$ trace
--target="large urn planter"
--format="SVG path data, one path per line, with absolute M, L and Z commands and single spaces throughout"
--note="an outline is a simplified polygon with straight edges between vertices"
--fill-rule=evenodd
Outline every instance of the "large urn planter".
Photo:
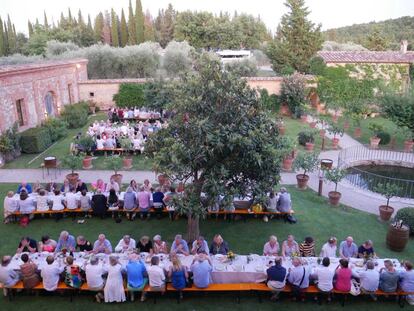
M 77 185 L 76 184 L 79 178 L 79 174 L 77 173 L 71 173 L 66 175 L 66 178 L 69 182 L 69 184 L 73 185 Z
M 307 143 L 306 141 L 305 146 L 306 151 L 311 152 L 314 150 L 314 143 L 308 142 Z
M 405 141 L 404 142 L 404 152 L 411 152 L 413 151 L 414 141 L 412 140 L 407 140 Z
M 410 231 L 408 226 L 404 225 L 400 227 L 396 227 L 390 224 L 386 238 L 386 243 L 387 247 L 393 251 L 400 252 L 402 252 L 407 244 L 409 240 L 409 233 Z
M 119 184 L 120 186 L 122 183 L 122 181 L 123 175 L 118 173 L 111 176 L 112 181 L 113 180 Z
M 291 171 L 292 170 L 293 158 L 289 156 L 285 158 L 284 157 L 282 164 L 283 170 L 287 171 Z
M 381 141 L 381 138 L 375 137 L 371 137 L 370 140 L 370 147 L 373 149 L 378 149 L 380 141 Z
M 332 149 L 338 149 L 339 142 L 339 138 L 333 138 L 332 141 Z
M 384 205 L 380 205 L 382 206 L 379 206 L 380 219 L 383 221 L 389 221 L 394 211 L 394 208 L 390 206 Z
M 92 168 L 92 158 L 93 160 L 92 156 L 85 156 L 82 161 L 82 168 L 85 170 L 87 170 Z
M 280 125 L 279 127 L 278 125 L 279 134 L 281 135 L 285 135 L 286 131 L 286 129 L 284 125 Z
M 123 168 L 126 169 L 131 169 L 132 167 L 133 158 L 131 157 L 124 157 L 123 160 Z
M 298 174 L 297 176 L 296 174 L 297 184 L 298 188 L 303 190 L 306 189 L 307 189 L 307 185 L 309 180 L 309 176 L 304 174 Z
M 338 205 L 341 197 L 341 193 L 337 191 L 331 191 L 328 193 L 329 203 L 330 204 L 336 206 Z
M 356 127 L 358 128 L 355 128 L 354 133 L 354 137 L 356 138 L 360 138 L 362 135 L 362 131 L 360 127 Z

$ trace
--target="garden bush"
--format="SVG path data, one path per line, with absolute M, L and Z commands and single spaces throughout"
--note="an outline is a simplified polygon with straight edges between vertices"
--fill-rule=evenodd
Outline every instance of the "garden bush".
M 306 80 L 302 75 L 298 74 L 294 74 L 283 78 L 281 89 L 280 99 L 282 103 L 286 103 L 291 111 L 295 117 L 300 118 L 304 111 L 305 100 L 306 96 Z
M 384 131 L 380 131 L 377 133 L 377 137 L 381 139 L 379 144 L 382 145 L 388 145 L 390 142 L 391 138 L 390 134 Z
M 80 102 L 80 103 L 69 105 L 64 106 L 64 108 L 61 114 L 61 116 L 62 120 L 66 122 L 68 126 L 68 128 L 79 128 L 83 126 L 87 123 L 89 110 L 89 106 L 87 102 Z
M 144 92 L 145 84 L 127 83 L 121 83 L 118 93 L 113 96 L 113 99 L 118 107 L 142 107 L 145 103 L 145 96 Z
M 401 209 L 396 213 L 395 217 L 395 221 L 397 221 L 402 220 L 403 224 L 409 226 L 410 230 L 410 234 L 414 234 L 414 208 L 406 207 Z
M 47 149 L 52 143 L 49 131 L 46 127 L 36 127 L 27 130 L 21 133 L 20 138 L 20 144 L 22 152 L 31 154 L 32 153 L 40 153 Z
M 68 125 L 67 122 L 59 118 L 50 118 L 45 121 L 45 122 L 43 126 L 49 131 L 49 134 L 52 142 L 54 142 L 64 137 L 65 137 Z
M 310 131 L 302 131 L 298 133 L 298 143 L 303 146 L 307 145 L 305 144 L 308 143 L 313 143 L 314 141 L 314 133 Z

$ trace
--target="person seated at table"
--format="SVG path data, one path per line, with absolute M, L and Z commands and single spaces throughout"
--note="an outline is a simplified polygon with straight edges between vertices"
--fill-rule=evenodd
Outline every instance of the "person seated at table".
M 14 197 L 14 192 L 12 191 L 8 191 L 7 195 L 4 199 L 3 210 L 4 208 L 4 222 L 5 224 L 10 222 L 12 217 L 11 216 L 19 210 L 19 207 L 18 202 Z
M 276 195 L 274 191 L 271 191 L 267 200 L 266 205 L 266 210 L 269 212 L 273 213 L 277 212 L 277 204 L 279 200 L 279 196 L 277 193 Z M 264 218 L 265 221 L 269 220 L 268 219 L 266 215 L 264 217 Z M 270 215 L 270 219 L 272 219 L 274 216 L 275 215 Z
M 47 291 L 54 291 L 57 289 L 60 278 L 60 274 L 64 271 L 64 266 L 59 265 L 54 263 L 54 256 L 50 255 L 46 258 L 46 261 L 47 265 L 42 267 L 41 274 L 41 275 L 43 282 L 43 288 Z
M 134 192 L 138 192 L 139 190 L 139 188 L 137 183 L 133 178 L 130 182 L 129 186 L 132 190 Z
M 85 212 L 85 217 L 89 217 L 89 212 L 91 208 L 91 200 L 89 196 L 87 194 L 86 190 L 82 190 L 81 193 L 81 195 L 79 197 L 79 206 L 81 210 Z
M 164 204 L 164 193 L 162 192 L 160 187 L 157 187 L 155 191 L 152 196 L 153 198 L 153 206 L 156 212 L 157 218 L 159 219 L 161 218 L 163 209 L 165 205 Z
M 102 139 L 100 135 L 97 135 L 96 138 L 96 142 L 97 150 L 104 149 L 104 145 L 105 141 L 106 140 Z
M 13 269 L 12 265 L 10 265 L 12 258 L 11 256 L 6 255 L 2 257 L 0 268 L 0 283 L 3 284 L 4 288 L 6 289 L 11 288 L 15 285 L 20 281 L 20 274 Z M 7 295 L 7 289 L 3 294 Z
M 130 293 L 130 297 L 131 301 L 134 301 L 134 291 L 141 291 L 141 300 L 144 301 L 145 295 L 143 290 L 148 283 L 148 276 L 145 264 L 141 261 L 137 253 L 132 253 L 129 257 L 129 261 L 127 265 L 126 264 L 127 284 L 128 292 Z
M 102 194 L 100 189 L 98 189 L 94 195 L 92 197 L 91 203 L 92 209 L 94 214 L 98 216 L 102 219 L 106 218 L 105 217 L 108 206 L 107 205 L 107 198 Z
M 76 193 L 76 189 L 71 189 L 73 190 L 65 194 L 65 204 L 67 209 L 74 210 L 78 208 L 79 204 L 78 197 Z
M 397 289 L 400 276 L 398 271 L 395 269 L 393 264 L 391 260 L 384 260 L 384 265 L 385 266 L 380 269 L 380 279 L 379 288 L 383 291 L 388 293 L 393 292 L 395 292 Z
M 40 212 L 45 212 L 49 210 L 49 200 L 47 195 L 46 194 L 46 190 L 42 189 L 41 188 L 36 196 L 36 210 Z
M 172 244 L 170 252 L 172 253 L 170 254 L 182 254 L 186 256 L 190 255 L 189 254 L 189 250 L 187 242 L 182 238 L 182 235 L 178 234 L 177 234 Z
M 93 249 L 93 247 L 91 243 L 82 235 L 81 235 L 76 238 L 76 250 L 78 250 L 81 252 L 91 252 Z
M 85 183 L 79 178 L 76 185 L 76 191 L 74 192 L 81 192 L 83 190 L 89 191 L 88 190 L 86 183 Z
M 109 192 L 108 200 L 107 205 L 108 203 L 108 210 L 112 211 L 112 218 L 117 218 L 117 211 L 115 214 L 115 211 L 119 210 L 119 200 L 117 195 L 114 189 L 111 189 Z
M 25 181 L 24 181 L 20 184 L 19 185 L 17 189 L 17 192 L 16 193 L 20 194 L 21 191 L 24 190 L 29 194 L 32 193 L 32 186 L 28 183 Z
M 32 214 L 35 210 L 35 204 L 33 198 L 27 194 L 29 193 L 24 190 L 22 190 L 19 197 L 18 204 L 19 210 L 21 214 Z
M 353 275 L 354 277 L 359 279 L 360 283 L 360 289 L 363 294 L 369 294 L 374 301 L 378 300 L 377 299 L 375 292 L 377 291 L 379 284 L 379 280 L 380 276 L 378 271 L 375 270 L 375 265 L 373 261 L 369 260 L 366 264 L 366 270 L 360 271 L 353 271 Z
M 93 191 L 97 191 L 95 190 L 99 189 L 103 192 L 105 191 L 106 187 L 106 186 L 103 180 L 102 179 L 98 179 L 96 182 L 92 183 L 92 187 Z
M 370 240 L 366 240 L 358 249 L 358 258 L 375 258 L 377 257 L 375 252 L 373 248 L 373 242 Z
M 299 246 L 295 239 L 293 235 L 288 235 L 286 240 L 282 243 L 282 253 L 281 251 L 282 257 L 284 257 L 299 256 L 300 254 Z
M 78 265 L 74 264 L 74 258 L 71 256 L 67 256 L 65 260 L 66 265 L 64 269 L 64 281 L 67 286 L 74 288 L 80 288 L 83 282 L 82 273 L 84 273 L 80 267 Z
M 108 254 L 112 253 L 112 246 L 110 241 L 106 239 L 105 235 L 103 234 L 99 234 L 98 239 L 99 240 L 96 240 L 93 246 L 93 253 L 98 254 L 96 253 L 101 253 Z
M 403 263 L 404 271 L 400 271 L 400 276 L 399 287 L 400 287 L 402 291 L 411 293 L 414 292 L 414 272 L 412 263 L 408 261 L 404 261 Z M 406 298 L 407 302 L 411 305 L 413 305 L 414 303 L 414 295 L 407 295 Z
M 263 248 L 263 255 L 266 256 L 278 256 L 279 250 L 279 244 L 277 240 L 277 237 L 273 235 L 271 235 L 268 242 L 266 242 Z
M 322 247 L 319 257 L 336 257 L 337 245 L 337 241 L 336 237 L 330 237 L 328 240 Z
M 62 231 L 60 234 L 57 244 L 57 245 L 55 249 L 55 253 L 61 252 L 63 250 L 67 250 L 65 251 L 71 252 L 75 251 L 76 245 L 76 241 L 73 235 L 70 235 L 68 231 Z
M 49 198 L 50 198 L 51 206 L 51 210 L 54 211 L 63 211 L 65 208 L 65 199 L 63 195 L 61 194 L 60 190 L 56 189 L 53 193 Z M 56 221 L 58 221 L 63 217 L 62 213 L 55 213 L 54 216 Z
M 41 241 L 39 243 L 39 247 L 38 245 L 39 251 L 43 252 L 44 251 L 53 253 L 57 245 L 57 242 L 49 237 L 48 235 L 45 235 L 41 237 Z
M 136 241 L 128 235 L 124 235 L 115 248 L 115 252 L 118 253 L 122 253 L 134 250 L 136 247 Z
M 44 188 L 47 192 L 53 192 L 54 190 L 59 188 L 58 184 L 54 182 L 50 181 L 52 182 L 47 183 Z M 35 190 L 34 192 L 37 192 L 41 190 L 42 189 L 38 189 L 37 191 Z
M 292 262 L 293 267 L 288 269 L 289 271 L 287 279 L 291 286 L 297 288 L 293 292 L 294 299 L 300 299 L 304 301 L 303 291 L 309 287 L 310 273 L 310 269 L 306 266 L 303 265 L 301 259 L 298 257 L 293 257 Z
M 330 293 L 332 292 L 333 288 L 333 279 L 335 275 L 335 270 L 329 268 L 330 264 L 330 260 L 329 257 L 324 257 L 321 262 L 322 266 L 318 265 L 311 276 L 311 278 L 315 280 L 317 287 L 321 293 L 321 294 L 320 295 L 319 293 L 317 298 L 319 302 L 321 302 L 322 294 L 327 294 L 327 299 L 329 303 L 331 300 Z
M 116 145 L 116 142 L 113 136 L 112 135 L 106 139 L 104 143 L 104 147 L 110 149 L 114 149 Z
M 124 195 L 124 205 L 123 207 L 126 212 L 126 216 L 128 220 L 134 220 L 136 216 L 136 212 L 131 212 L 136 208 L 137 204 L 136 195 L 131 186 L 129 186 L 126 191 Z
M 280 192 L 278 195 L 279 197 L 277 206 L 277 210 L 282 213 L 289 213 L 291 210 L 292 203 L 291 202 L 291 197 L 286 188 L 285 187 L 281 187 Z
M 144 188 L 144 191 L 151 192 L 152 190 L 152 186 L 149 180 L 147 179 L 145 179 L 142 187 Z
M 105 302 L 123 302 L 126 300 L 122 274 L 124 270 L 122 266 L 119 262 L 117 256 L 109 256 L 109 260 L 108 275 L 106 283 L 104 289 L 104 294 Z
M 174 187 L 171 186 L 169 189 L 169 192 L 166 192 L 164 196 L 163 201 L 168 210 L 169 214 L 170 220 L 173 221 L 175 216 L 175 208 L 173 204 L 173 198 L 178 195 Z
M 204 253 L 209 254 L 209 249 L 207 241 L 205 240 L 203 236 L 199 236 L 192 244 L 191 254 L 196 255 L 194 254 Z
M 335 272 L 335 282 L 334 286 L 336 290 L 344 292 L 349 292 L 351 288 L 351 286 L 352 270 L 348 267 L 349 263 L 348 259 L 343 258 L 339 260 L 339 265 L 336 269 Z
M 179 296 L 181 300 L 183 298 L 182 294 L 182 290 L 186 287 L 187 281 L 189 276 L 186 267 L 182 265 L 181 261 L 180 260 L 177 256 L 173 256 L 171 260 L 172 265 L 169 270 L 168 272 L 168 276 L 171 281 L 173 288 L 179 291 Z
M 302 257 L 315 257 L 315 243 L 312 237 L 306 237 L 304 241 L 304 242 L 299 245 L 300 255 Z
M 209 257 L 208 257 L 206 253 L 201 253 L 193 257 L 194 258 L 190 269 L 193 274 L 193 282 L 196 287 L 201 289 L 206 288 L 209 286 L 210 282 L 210 274 L 212 270 L 212 264 Z
M 153 238 L 153 250 L 154 254 L 168 254 L 168 246 L 166 242 L 164 241 L 162 241 L 162 237 L 159 235 L 155 235 Z
M 62 186 L 61 185 L 61 189 L 60 189 L 62 193 L 66 193 L 70 192 L 73 187 L 74 189 L 74 186 L 70 184 L 69 180 L 67 179 L 65 179 Z
M 353 242 L 353 238 L 350 236 L 348 237 L 347 237 L 345 241 L 343 241 L 340 243 L 339 252 L 340 257 L 344 259 L 355 258 L 358 256 L 358 249 L 357 245 Z
M 22 254 L 21 257 L 23 264 L 20 265 L 20 272 L 23 283 L 24 288 L 27 289 L 31 289 L 33 288 L 41 282 L 40 278 L 38 266 L 32 261 L 31 260 L 27 254 Z
M 109 272 L 106 268 L 99 260 L 96 256 L 92 256 L 89 263 L 86 265 L 85 270 L 86 280 L 89 291 L 93 291 L 98 293 L 94 296 L 96 300 L 99 304 L 103 298 L 104 300 L 104 296 L 102 292 L 104 287 L 105 283 L 103 276 Z
M 25 237 L 23 237 L 20 242 L 16 251 L 17 254 L 24 252 L 28 252 L 33 253 L 38 252 L 38 246 L 37 241 L 27 236 Z
M 282 266 L 282 259 L 281 257 L 277 257 L 274 262 L 274 265 L 270 266 L 266 271 L 267 277 L 267 285 L 272 291 L 271 301 L 277 301 L 281 290 L 282 292 L 286 284 L 287 271 L 285 270 L 287 269 Z
M 120 191 L 120 187 L 118 183 L 113 179 L 115 178 L 110 178 L 110 182 L 106 185 L 106 190 L 104 191 L 108 192 L 112 189 L 115 190 L 116 193 L 119 193 Z
M 151 196 L 149 192 L 145 191 L 143 186 L 142 186 L 137 194 L 137 200 L 139 208 L 140 214 L 140 218 L 142 219 L 146 218 L 149 219 L 150 217 L 150 212 L 149 214 L 150 206 L 150 200 Z
M 166 279 L 164 270 L 159 265 L 159 261 L 160 261 L 158 256 L 153 256 L 151 259 L 151 265 L 147 267 L 147 272 L 149 280 L 149 284 L 152 291 L 156 291 L 165 292 L 165 285 Z M 141 301 L 145 301 L 145 294 L 144 297 L 141 297 Z
M 220 234 L 216 234 L 214 237 L 212 242 L 210 246 L 210 254 L 216 255 L 217 254 L 227 255 L 227 254 L 229 251 L 229 247 L 226 241 L 224 241 Z
M 40 193 L 38 192 L 42 189 L 46 190 L 45 187 L 43 187 L 39 181 L 37 181 L 33 184 L 32 189 L 32 193 Z
M 140 240 L 138 242 L 136 248 L 137 248 L 139 252 L 143 252 L 148 253 L 151 255 L 153 254 L 153 246 L 152 242 L 148 236 L 142 236 Z

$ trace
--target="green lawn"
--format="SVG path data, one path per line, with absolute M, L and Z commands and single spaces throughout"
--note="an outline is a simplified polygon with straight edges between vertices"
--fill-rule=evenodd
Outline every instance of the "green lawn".
M 276 234 L 281 242 L 290 233 L 294 234 L 299 242 L 308 235 L 314 236 L 318 251 L 327 238 L 333 235 L 337 237 L 340 241 L 351 234 L 359 245 L 366 239 L 373 240 L 376 251 L 380 257 L 390 257 L 402 259 L 412 259 L 414 255 L 414 246 L 412 238 L 403 253 L 396 253 L 386 249 L 385 240 L 387 225 L 379 222 L 376 216 L 348 208 L 340 207 L 332 207 L 326 204 L 326 199 L 319 197 L 311 190 L 301 191 L 289 186 L 298 223 L 294 225 L 286 224 L 279 220 L 273 220 L 266 223 L 259 219 L 248 219 L 247 222 L 239 221 L 228 223 L 221 219 L 217 221 L 212 219 L 201 222 L 201 233 L 210 241 L 215 233 L 221 233 L 235 253 L 260 253 L 269 235 Z M 35 308 L 42 310 L 55 310 L 54 304 L 59 302 L 59 308 L 66 310 L 81 307 L 96 310 L 116 309 L 131 310 L 137 308 L 156 310 L 168 308 L 174 310 L 225 310 L 236 307 L 241 310 L 249 310 L 256 308 L 267 310 L 277 308 L 281 310 L 302 310 L 316 308 L 320 310 L 343 310 L 339 303 L 328 306 L 324 305 L 320 307 L 311 302 L 304 304 L 292 303 L 286 300 L 275 305 L 265 300 L 261 306 L 253 295 L 243 298 L 241 305 L 236 305 L 234 295 L 197 295 L 184 300 L 183 304 L 177 305 L 172 297 L 161 298 L 155 306 L 149 300 L 146 304 L 134 303 L 99 306 L 92 302 L 91 296 L 78 297 L 71 305 L 66 297 L 39 297 L 26 295 L 16 298 L 12 303 L 0 301 L 9 310 L 27 310 Z M 26 228 L 22 228 L 16 224 L 0 225 L 0 255 L 14 253 L 20 237 L 26 235 L 39 239 L 42 234 L 48 234 L 57 239 L 60 230 L 65 229 L 75 235 L 84 234 L 89 240 L 94 241 L 99 233 L 104 232 L 114 245 L 124 234 L 129 233 L 136 239 L 145 234 L 152 236 L 159 232 L 170 243 L 176 233 L 185 233 L 186 223 L 184 219 L 172 223 L 168 219 L 144 221 L 139 220 L 132 222 L 124 221 L 118 225 L 111 219 L 102 220 L 93 218 L 88 220 L 83 224 L 78 224 L 70 219 L 66 218 L 57 223 L 49 219 L 36 219 Z M 365 310 L 374 306 L 379 310 L 389 310 L 398 308 L 395 302 L 372 303 L 360 298 L 351 302 L 352 310 Z M 0 184 L 0 198 L 3 198 L 7 190 L 16 188 L 17 184 Z
M 74 137 L 79 133 L 85 133 L 89 125 L 96 120 L 106 120 L 107 117 L 105 113 L 101 112 L 89 118 L 88 122 L 82 129 L 69 129 L 65 138 L 61 139 L 49 148 L 49 149 L 39 156 L 39 154 L 23 154 L 15 160 L 6 164 L 4 167 L 9 169 L 18 168 L 39 168 L 43 161 L 44 157 L 49 156 L 55 156 L 59 160 L 63 159 L 67 155 L 69 154 L 69 149 Z M 138 170 L 150 170 L 152 167 L 152 161 L 146 157 L 139 155 L 133 155 L 133 169 Z M 106 169 L 105 157 L 102 153 L 93 160 L 93 169 L 100 169 L 98 170 Z M 38 156 L 37 160 L 31 161 Z

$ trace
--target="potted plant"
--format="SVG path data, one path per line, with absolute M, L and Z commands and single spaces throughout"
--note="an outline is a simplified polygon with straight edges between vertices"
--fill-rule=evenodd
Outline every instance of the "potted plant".
M 303 152 L 298 154 L 293 163 L 293 167 L 295 171 L 299 170 L 303 170 L 303 173 L 301 174 L 296 175 L 297 183 L 299 189 L 306 189 L 309 178 L 309 176 L 305 173 L 312 172 L 317 168 L 319 163 L 318 154 L 316 153 L 303 153 Z
M 405 126 L 398 129 L 398 134 L 403 137 L 404 141 L 404 152 L 412 152 L 414 144 L 413 137 L 414 136 L 412 131 L 406 126 Z
M 373 134 L 373 135 L 370 139 L 370 144 L 371 148 L 376 149 L 377 149 L 381 140 L 381 138 L 379 138 L 379 133 L 383 131 L 383 126 L 375 122 L 371 122 L 369 125 L 369 130 L 371 130 Z
M 283 170 L 287 171 L 291 171 L 294 157 L 293 158 L 292 152 L 294 148 L 294 142 L 292 138 L 285 136 L 284 136 L 280 138 L 279 143 L 279 149 L 282 155 L 283 160 L 282 165 Z
M 126 169 L 131 169 L 132 167 L 132 163 L 133 159 L 132 156 L 130 156 L 129 152 L 132 148 L 132 143 L 131 139 L 125 137 L 120 140 L 120 145 L 123 150 L 125 155 L 123 159 L 123 168 Z
M 78 144 L 78 148 L 82 151 L 84 156 L 83 161 L 83 169 L 91 169 L 92 167 L 92 156 L 91 156 L 93 148 L 95 147 L 95 142 L 94 140 L 91 136 L 87 135 L 83 135 L 79 140 Z
M 111 179 L 115 180 L 120 186 L 122 182 L 122 174 L 119 174 L 118 172 L 123 166 L 123 162 L 122 158 L 118 155 L 113 155 L 111 156 L 110 156 L 105 159 L 105 163 L 107 167 L 108 168 L 114 171 L 114 173 L 111 177 Z
M 331 124 L 330 124 L 328 128 L 328 132 L 332 135 L 333 135 L 332 142 L 332 147 L 333 149 L 337 149 L 338 148 L 339 140 L 338 136 L 341 137 L 343 136 L 344 132 L 343 128 L 342 128 L 338 125 L 333 123 Z
M 380 205 L 379 207 L 380 219 L 383 221 L 388 221 L 391 217 L 394 211 L 393 207 L 389 206 L 389 202 L 391 198 L 397 195 L 401 191 L 400 187 L 395 184 L 393 184 L 389 182 L 385 183 L 378 183 L 373 189 L 375 192 L 379 193 L 384 196 L 387 200 L 387 201 L 386 205 Z
M 285 135 L 286 130 L 285 125 L 283 119 L 283 118 L 279 117 L 281 118 L 277 118 L 276 122 L 278 130 L 279 130 L 279 134 L 281 135 Z
M 79 173 L 75 173 L 75 170 L 80 168 L 82 164 L 82 158 L 78 155 L 73 154 L 69 154 L 69 155 L 63 158 L 62 163 L 64 167 L 67 167 L 71 169 L 71 173 L 66 175 L 66 177 L 71 185 L 75 185 L 76 184 L 79 177 Z
M 305 146 L 305 149 L 310 152 L 313 151 L 316 131 L 312 129 L 307 129 L 298 133 L 298 141 L 300 145 Z
M 325 178 L 329 181 L 334 183 L 335 185 L 335 190 L 328 193 L 329 203 L 334 206 L 338 205 L 341 197 L 341 193 L 337 191 L 337 187 L 339 182 L 346 176 L 346 170 L 338 168 L 331 168 L 333 169 L 325 170 Z

